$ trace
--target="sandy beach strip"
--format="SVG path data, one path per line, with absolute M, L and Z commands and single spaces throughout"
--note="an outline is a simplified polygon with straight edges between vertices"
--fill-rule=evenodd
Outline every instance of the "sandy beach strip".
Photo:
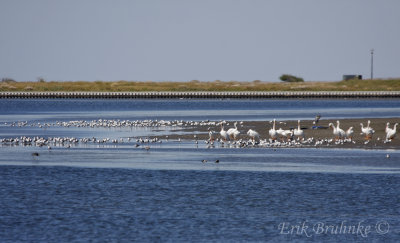
M 395 118 L 374 118 L 352 119 L 340 119 L 340 126 L 345 132 L 349 127 L 353 127 L 354 132 L 352 140 L 356 143 L 334 144 L 330 144 L 329 146 L 323 145 L 320 147 L 345 148 L 385 149 L 400 149 L 400 137 L 399 133 L 390 143 L 383 143 L 386 139 L 386 132 L 385 134 L 386 123 L 389 122 L 392 129 L 395 123 L 400 123 L 400 118 Z M 329 128 L 329 123 L 333 123 L 336 127 L 336 120 L 332 119 L 320 119 L 317 125 L 323 128 L 313 129 L 313 120 L 301 120 L 301 128 L 304 130 L 305 138 L 314 138 L 315 140 L 326 139 L 334 139 L 333 128 Z M 238 129 L 240 132 L 239 139 L 250 139 L 246 134 L 249 129 L 256 130 L 260 135 L 260 139 L 269 139 L 268 131 L 272 128 L 272 121 L 238 121 Z M 174 130 L 172 135 L 168 135 L 168 140 L 169 139 L 178 139 L 195 140 L 194 134 L 199 141 L 202 140 L 206 140 L 209 138 L 208 131 L 206 126 L 194 126 L 196 127 L 185 128 L 181 130 Z M 375 131 L 370 141 L 366 145 L 365 135 L 361 134 L 361 128 L 360 123 L 363 123 L 366 127 L 368 119 L 371 121 L 370 125 Z M 297 128 L 297 120 L 276 120 L 276 129 L 282 128 L 284 130 L 293 128 Z M 235 121 L 226 121 L 225 130 L 232 128 Z M 210 128 L 216 132 L 216 137 L 219 138 L 220 126 L 215 126 Z M 158 138 L 165 139 L 167 138 L 166 136 L 158 136 Z M 180 134 L 183 130 L 186 134 Z

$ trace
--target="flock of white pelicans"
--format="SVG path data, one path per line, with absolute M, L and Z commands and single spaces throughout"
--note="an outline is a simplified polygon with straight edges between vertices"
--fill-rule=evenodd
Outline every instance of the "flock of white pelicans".
M 335 142 L 335 144 L 342 144 L 348 142 L 356 143 L 353 140 L 354 131 L 353 127 L 349 127 L 345 132 L 340 126 L 340 120 L 337 121 L 336 126 L 332 123 L 329 123 L 329 128 L 332 128 L 334 139 L 323 139 L 305 138 L 305 133 L 300 124 L 301 120 L 298 120 L 297 128 L 287 130 L 281 129 L 283 128 L 276 129 L 276 120 L 274 118 L 272 128 L 268 131 L 270 139 L 261 140 L 258 132 L 252 129 L 249 129 L 246 134 L 250 137 L 253 145 L 257 143 L 273 145 L 295 145 L 315 143 L 315 145 L 320 145 L 324 143 L 331 144 L 329 143 Z M 217 133 L 209 128 L 209 138 L 206 143 L 212 142 L 216 140 L 220 142 L 237 142 L 235 141 L 244 142 L 239 138 L 240 132 L 237 126 L 237 122 L 234 123 L 234 127 L 227 130 L 225 130 L 224 125 L 226 122 L 220 122 L 221 129 L 219 133 L 220 139 L 217 138 Z M 371 126 L 370 120 L 368 120 L 366 127 L 360 122 L 361 134 L 365 136 L 365 144 L 367 144 L 372 138 L 375 131 Z M 387 123 L 385 128 L 386 136 L 384 143 L 390 142 L 396 137 L 398 123 L 394 124 L 393 128 L 390 127 L 390 123 Z

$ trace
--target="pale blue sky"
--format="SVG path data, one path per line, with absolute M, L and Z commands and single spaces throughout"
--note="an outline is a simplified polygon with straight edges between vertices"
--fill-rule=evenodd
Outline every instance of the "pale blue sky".
M 35 80 L 39 77 L 55 81 L 98 80 L 110 81 L 121 80 L 186 81 L 195 79 L 204 81 L 223 80 L 251 81 L 255 80 L 278 81 L 281 74 L 287 73 L 303 77 L 307 81 L 331 81 L 340 80 L 343 74 L 360 74 L 368 78 L 370 74 L 370 49 L 374 47 L 374 76 L 379 78 L 400 77 L 400 0 L 394 0 L 196 0 L 145 0 L 141 1 L 103 0 L 0 0 L 0 78 L 7 77 L 20 81 Z

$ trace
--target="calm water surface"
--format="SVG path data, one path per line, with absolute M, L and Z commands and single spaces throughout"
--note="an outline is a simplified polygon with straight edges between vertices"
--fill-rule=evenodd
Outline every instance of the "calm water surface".
M 283 242 L 290 240 L 322 242 L 353 241 L 397 242 L 400 236 L 400 150 L 319 149 L 221 148 L 208 149 L 203 142 L 196 145 L 193 141 L 169 141 L 151 146 L 151 150 L 134 147 L 134 141 L 117 144 L 91 144 L 54 148 L 0 145 L 0 242 L 14 242 L 135 241 L 139 242 L 158 241 L 180 242 L 216 241 L 221 242 L 253 241 L 260 242 L 268 241 Z M 148 128 L 70 128 L 54 127 L 43 129 L 36 127 L 10 127 L 8 123 L 17 121 L 40 122 L 107 119 L 230 120 L 311 119 L 319 112 L 326 118 L 400 117 L 400 100 L 157 100 L 0 100 L 0 138 L 23 136 L 100 137 L 123 138 L 173 133 L 171 129 L 161 131 Z M 38 152 L 41 156 L 33 157 L 32 152 Z M 221 160 L 219 164 L 213 163 L 217 159 Z M 209 162 L 202 164 L 203 158 Z

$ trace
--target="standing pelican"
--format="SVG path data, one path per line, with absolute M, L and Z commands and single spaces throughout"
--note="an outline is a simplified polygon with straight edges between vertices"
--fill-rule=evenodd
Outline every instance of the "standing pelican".
M 260 136 L 258 132 L 254 130 L 250 129 L 249 129 L 247 133 L 247 135 L 251 137 L 253 141 L 254 142 L 257 137 L 257 140 L 259 140 L 259 136 Z
M 229 140 L 229 138 L 228 133 L 224 130 L 224 126 L 222 122 L 221 125 L 221 129 L 220 134 L 221 138 L 225 141 Z
M 234 129 L 232 134 L 235 141 L 237 139 L 240 134 L 240 132 L 237 128 L 237 122 L 235 122 L 234 125 L 235 129 Z
M 284 138 L 288 139 L 286 140 L 292 139 L 293 133 L 293 131 L 291 130 L 283 130 L 282 128 L 278 128 L 280 129 L 276 130 L 276 132 L 279 136 L 280 135 L 282 141 L 284 141 Z
M 333 129 L 333 133 L 335 137 L 336 140 L 338 140 L 340 136 L 338 131 L 337 128 L 338 127 L 335 127 L 333 123 L 329 123 L 329 127 L 332 127 Z
M 350 139 L 352 139 L 353 135 L 354 132 L 353 127 L 350 127 L 346 132 L 346 137 Z
M 340 128 L 340 122 L 341 121 L 337 120 L 337 131 L 340 139 L 344 138 L 346 135 L 345 131 L 344 130 Z
M 237 122 L 234 123 L 234 128 L 232 128 L 228 129 L 227 133 L 230 139 L 232 139 L 236 140 L 236 139 L 240 133 L 240 131 L 238 131 L 237 126 Z
M 395 124 L 393 129 L 389 128 L 387 129 L 386 134 L 386 140 L 391 140 L 395 138 L 397 130 L 397 127 L 398 123 L 395 123 Z
M 209 141 L 214 141 L 215 139 L 215 131 L 211 130 L 210 126 L 208 129 L 209 133 Z
M 274 119 L 273 122 L 273 127 L 269 130 L 269 134 L 272 140 L 276 140 L 278 135 L 276 128 L 276 119 Z
M 389 128 L 390 124 L 391 123 L 387 122 L 385 130 L 385 133 L 389 133 L 388 132 L 390 128 L 390 126 Z
M 375 131 L 374 129 L 370 127 L 370 120 L 368 120 L 367 125 L 367 127 L 364 127 L 362 123 L 360 123 L 362 134 L 365 134 L 365 139 L 369 140 L 372 139 L 372 135 L 376 132 Z
M 294 129 L 294 135 L 298 137 L 298 140 L 301 136 L 302 140 L 304 140 L 304 131 L 301 129 L 300 124 L 300 120 L 298 120 L 298 125 L 297 129 Z

